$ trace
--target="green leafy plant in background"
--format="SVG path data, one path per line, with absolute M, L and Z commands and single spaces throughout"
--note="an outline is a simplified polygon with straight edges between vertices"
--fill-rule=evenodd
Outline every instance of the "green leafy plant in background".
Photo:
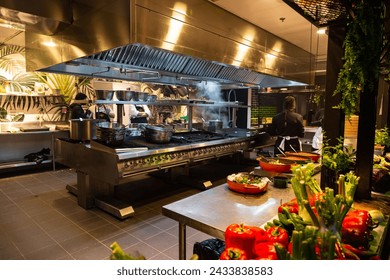
M 338 143 L 333 146 L 328 144 L 328 140 L 324 138 L 323 147 L 322 160 L 322 164 L 326 167 L 332 170 L 337 172 L 341 172 L 349 170 L 353 166 L 355 162 L 355 155 L 356 151 L 351 147 L 346 147 L 342 137 L 337 139 Z
M 67 104 L 70 104 L 72 100 L 78 92 L 82 92 L 86 94 L 89 99 L 93 99 L 95 93 L 91 82 L 92 78 L 82 77 L 78 77 L 71 75 L 58 74 L 41 72 L 38 75 L 41 83 L 45 83 L 53 92 L 55 89 L 59 90 L 61 95 L 63 95 L 65 100 Z
M 10 92 L 30 92 L 34 87 L 35 83 L 39 81 L 39 77 L 34 73 L 25 73 L 25 48 L 20 46 L 10 45 L 0 45 L 0 92 L 6 92 L 6 86 Z
M 362 1 L 349 0 L 344 2 L 349 13 L 346 36 L 344 42 L 344 64 L 339 73 L 337 84 L 334 95 L 341 94 L 341 99 L 340 103 L 336 108 L 342 109 L 348 119 L 354 114 L 359 113 L 359 108 L 360 94 L 376 94 L 374 91 L 376 85 L 374 84 L 378 79 L 380 71 L 380 55 L 386 43 L 382 41 L 384 30 L 385 6 L 383 1 L 378 0 L 372 1 Z
M 19 109 L 25 111 L 32 109 L 36 109 L 47 121 L 64 120 L 67 116 L 63 114 L 63 107 L 71 103 L 77 93 L 81 91 L 86 94 L 89 99 L 93 99 L 95 94 L 90 78 L 82 77 L 78 77 L 71 75 L 55 74 L 43 72 L 25 72 L 25 48 L 20 46 L 10 45 L 2 45 L 0 48 L 0 92 L 21 92 L 27 95 L 0 95 L 0 106 L 4 111 L 9 110 L 14 110 Z M 58 90 L 63 99 L 53 96 L 43 96 L 29 95 L 34 89 L 36 83 L 43 83 L 47 89 L 50 89 L 52 93 L 56 94 L 56 90 Z
M 375 145 L 386 146 L 386 147 L 390 147 L 390 139 L 389 130 L 387 126 L 381 129 L 376 129 L 375 132 Z

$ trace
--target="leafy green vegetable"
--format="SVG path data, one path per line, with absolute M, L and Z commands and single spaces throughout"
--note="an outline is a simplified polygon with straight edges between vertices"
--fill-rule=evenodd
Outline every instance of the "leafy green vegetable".
M 111 260 L 143 260 L 146 258 L 142 256 L 136 257 L 126 254 L 116 241 L 110 247 L 112 250 L 110 257 Z
M 334 146 L 329 145 L 327 140 L 324 140 L 322 158 L 322 164 L 326 167 L 332 170 L 337 171 L 345 171 L 349 169 L 353 165 L 355 161 L 355 155 L 356 151 L 352 147 L 348 148 L 349 147 L 344 146 L 342 137 L 337 139 L 339 143 Z

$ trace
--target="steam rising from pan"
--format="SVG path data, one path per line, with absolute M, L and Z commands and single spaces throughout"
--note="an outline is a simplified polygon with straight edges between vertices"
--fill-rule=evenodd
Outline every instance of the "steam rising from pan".
M 221 88 L 219 84 L 215 82 L 202 82 L 197 84 L 197 98 L 204 99 L 212 101 L 216 103 L 220 102 L 224 102 L 222 95 Z M 226 127 L 228 125 L 227 108 L 216 106 L 214 107 L 200 107 L 198 112 L 206 121 L 213 120 L 223 120 L 223 127 Z

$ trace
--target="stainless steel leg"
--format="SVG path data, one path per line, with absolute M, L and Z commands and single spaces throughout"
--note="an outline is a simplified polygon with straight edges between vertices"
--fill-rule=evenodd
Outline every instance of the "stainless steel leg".
M 179 222 L 179 260 L 185 260 L 186 258 L 186 225 L 183 223 Z

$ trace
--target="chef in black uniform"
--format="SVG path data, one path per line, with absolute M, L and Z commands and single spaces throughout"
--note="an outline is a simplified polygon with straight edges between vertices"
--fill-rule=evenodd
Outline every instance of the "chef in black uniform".
M 130 122 L 133 123 L 148 123 L 148 118 L 150 115 L 150 111 L 147 105 L 131 105 L 129 106 Z
M 277 139 L 275 143 L 274 152 L 275 155 L 287 151 L 302 151 L 301 143 L 299 139 L 304 136 L 303 116 L 295 112 L 296 106 L 296 102 L 294 96 L 285 96 L 283 103 L 283 108 L 284 108 L 282 112 L 273 117 L 272 122 L 270 126 L 267 131 L 271 136 L 277 136 Z
M 77 93 L 74 99 L 77 101 L 73 103 L 69 106 L 71 114 L 71 119 L 88 118 L 90 117 L 88 109 L 86 112 L 83 107 L 82 104 L 83 106 L 84 100 L 86 104 L 87 97 L 84 93 L 78 92 L 80 93 Z

